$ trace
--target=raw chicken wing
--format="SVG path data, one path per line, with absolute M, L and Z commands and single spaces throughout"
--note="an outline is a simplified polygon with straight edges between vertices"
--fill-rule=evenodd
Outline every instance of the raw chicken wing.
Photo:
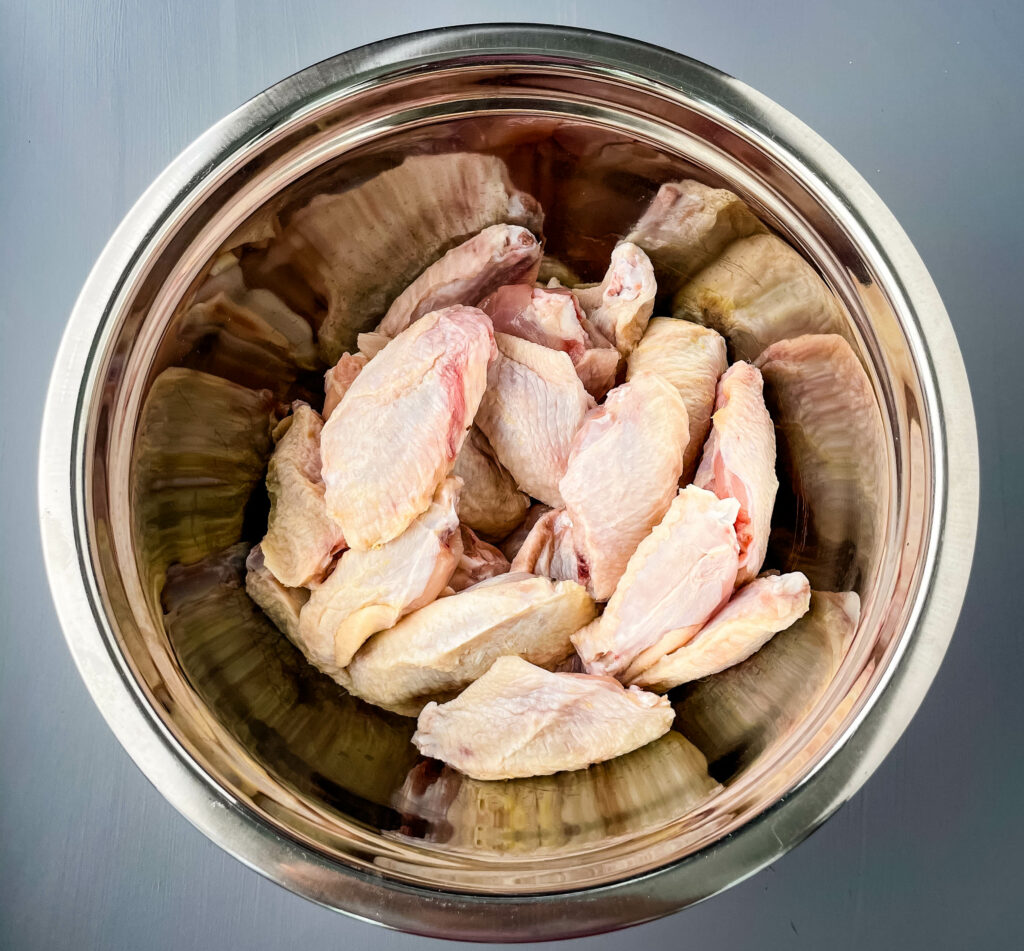
M 562 505 L 558 484 L 565 471 L 570 446 L 586 414 L 595 404 L 579 380 L 568 355 L 516 337 L 498 333 L 495 338 L 499 354 L 489 372 L 487 389 L 481 401 L 476 423 L 486 435 L 498 458 L 511 474 L 520 488 L 534 498 L 554 507 Z
M 369 359 L 361 353 L 342 355 L 337 364 L 325 373 L 325 396 L 323 412 L 324 420 L 328 419 Z
M 503 286 L 481 301 L 478 306 L 491 317 L 495 332 L 504 333 L 568 353 L 574 363 L 583 355 L 589 344 L 581 322 L 582 312 L 572 292 L 563 288 L 550 289 L 534 287 L 528 283 Z
M 462 554 L 462 543 L 455 509 L 459 487 L 458 479 L 448 479 L 439 488 L 429 508 L 394 540 L 365 551 L 351 549 L 343 554 L 333 572 L 322 585 L 315 589 L 301 612 L 297 634 L 293 639 L 310 661 L 323 672 L 332 676 L 348 665 L 355 653 L 370 636 L 392 626 L 400 617 L 434 600 L 448 582 Z
M 724 374 L 719 382 L 711 431 L 693 484 L 712 491 L 721 498 L 735 498 L 741 504 L 735 527 L 740 549 L 739 569 L 736 584 L 743 584 L 755 577 L 761 569 L 766 554 L 778 481 L 775 472 L 776 448 L 774 426 L 763 399 L 763 383 L 760 371 L 747 363 L 736 363 Z
M 641 338 L 653 311 L 656 287 L 652 265 L 646 254 L 633 243 L 620 243 L 612 252 L 609 268 L 601 284 L 590 288 L 576 289 L 576 294 L 587 317 L 606 338 L 613 343 L 622 355 L 627 355 Z
M 577 770 L 622 755 L 654 741 L 670 730 L 674 715 L 668 700 L 635 688 L 625 688 L 611 677 L 549 672 L 518 657 L 499 658 L 484 675 L 453 701 L 440 705 L 432 702 L 421 712 L 413 742 L 424 755 L 442 760 L 476 780 L 498 780 L 547 775 L 565 770 Z
M 346 546 L 342 528 L 328 512 L 325 503 L 325 488 L 321 476 L 320 440 L 323 423 L 319 415 L 305 403 L 296 403 L 292 415 L 284 419 L 275 431 L 276 446 L 269 463 L 266 482 L 270 503 L 267 532 L 261 545 L 266 566 L 281 583 L 289 587 L 300 587 L 319 580 L 327 569 L 335 552 Z
M 737 591 L 731 600 L 687 643 L 662 658 L 634 678 L 631 683 L 662 693 L 684 683 L 717 673 L 745 660 L 756 652 L 777 633 L 788 628 L 807 612 L 810 601 L 810 587 L 806 577 L 800 572 L 770 576 L 755 579 Z
M 453 474 L 464 481 L 459 501 L 459 517 L 462 522 L 486 538 L 500 539 L 505 537 L 522 522 L 530 505 L 529 497 L 520 491 L 511 475 L 499 461 L 483 432 L 475 424 L 470 431 L 455 462 Z
M 524 571 L 556 579 L 575 581 L 582 584 L 587 582 L 586 566 L 581 564 L 573 543 L 572 523 L 564 509 L 550 510 L 538 519 L 516 554 L 511 566 L 511 571 Z
M 548 579 L 519 574 L 498 576 L 430 604 L 402 619 L 392 628 L 373 637 L 355 657 L 348 669 L 352 692 L 370 702 L 404 715 L 416 716 L 428 700 L 448 698 L 481 676 L 499 656 L 514 653 L 542 666 L 553 666 L 571 653 L 570 635 L 594 618 L 595 606 L 582 587 L 572 582 L 554 583 Z
M 694 180 L 683 180 L 662 185 L 653 201 L 625 240 L 634 243 L 647 253 L 658 276 L 660 291 L 674 291 L 690 276 L 712 262 L 732 241 L 766 231 L 764 226 L 737 195 L 725 189 L 715 189 Z
M 576 634 L 572 639 L 589 673 L 633 676 L 688 640 L 727 602 L 733 590 L 738 564 L 738 547 L 734 527 L 739 502 L 718 499 L 714 494 L 691 485 L 679 492 L 660 524 L 639 544 L 601 618 Z
M 691 481 L 709 430 L 718 380 L 728 367 L 725 341 L 717 332 L 688 321 L 660 317 L 651 320 L 643 338 L 628 358 L 627 381 L 639 373 L 647 371 L 657 373 L 676 388 L 686 406 L 689 425 L 689 439 L 684 455 L 683 483 Z
M 439 260 L 430 266 L 397 297 L 376 330 L 380 333 L 393 338 L 426 313 L 459 304 L 474 305 L 488 294 L 505 284 L 532 283 L 538 271 L 542 254 L 540 244 L 530 231 L 517 225 L 498 224 L 487 228 L 467 241 L 449 251 Z
M 340 523 L 349 546 L 363 551 L 396 538 L 428 507 L 437 488 L 450 472 L 486 387 L 487 369 L 494 350 L 490 319 L 473 307 L 452 307 L 423 317 L 395 339 L 363 369 L 325 426 L 320 443 L 328 512 Z
M 573 544 L 578 558 L 580 580 L 597 600 L 609 599 L 638 544 L 664 516 L 676 494 L 683 467 L 683 455 L 688 439 L 687 409 L 675 388 L 656 374 L 641 373 L 609 394 L 605 402 L 589 413 L 572 444 L 566 473 L 558 485 L 572 529 Z
M 480 303 L 479 307 L 491 316 L 495 331 L 508 334 L 568 353 L 585 388 L 596 399 L 601 399 L 614 385 L 621 357 L 617 350 L 593 328 L 583 314 L 575 295 L 567 288 L 546 288 L 523 285 L 512 285 L 501 288 Z

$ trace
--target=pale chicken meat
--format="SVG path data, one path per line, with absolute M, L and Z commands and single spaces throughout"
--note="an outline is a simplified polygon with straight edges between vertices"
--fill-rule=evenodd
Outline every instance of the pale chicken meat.
M 352 549 L 342 554 L 334 570 L 324 583 L 315 589 L 301 611 L 297 632 L 293 639 L 310 661 L 324 673 L 334 676 L 348 665 L 355 653 L 371 635 L 391 627 L 403 616 L 434 600 L 449 581 L 464 551 L 456 509 L 459 486 L 458 479 L 448 479 L 441 485 L 427 510 L 394 540 L 364 551 Z
M 642 336 L 653 311 L 657 288 L 652 265 L 646 254 L 633 243 L 620 243 L 612 252 L 609 268 L 601 284 L 588 288 L 576 288 L 575 293 L 587 317 L 603 335 L 626 357 Z
M 558 484 L 564 474 L 571 444 L 586 414 L 595 403 L 583 387 L 568 355 L 509 335 L 499 333 L 494 336 L 499 354 L 488 373 L 488 382 L 475 421 L 486 436 L 500 461 L 511 474 L 522 491 L 552 507 L 562 505 Z
M 717 330 L 728 340 L 734 359 L 752 361 L 769 345 L 783 339 L 811 333 L 840 333 L 844 324 L 841 307 L 836 297 L 818 274 L 796 250 L 773 234 L 758 234 L 739 240 L 728 246 L 719 258 L 691 278 L 678 292 L 673 302 L 673 316 L 694 321 Z
M 627 382 L 639 373 L 650 372 L 658 374 L 677 389 L 686 407 L 689 426 L 689 438 L 683 461 L 683 483 L 691 482 L 710 428 L 718 380 L 727 368 L 726 344 L 723 338 L 713 330 L 688 321 L 659 317 L 651 320 L 642 340 L 629 356 L 626 377 Z
M 479 307 L 490 316 L 496 332 L 505 333 L 568 353 L 585 388 L 595 399 L 601 399 L 614 386 L 621 358 L 618 352 L 586 319 L 574 294 L 566 288 L 547 288 L 524 285 L 510 285 L 501 288 L 480 302 Z
M 356 378 L 368 361 L 364 355 L 357 353 L 355 354 L 343 354 L 336 365 L 325 372 L 325 396 L 323 412 L 323 419 L 328 419 Z
M 498 460 L 487 438 L 475 424 L 470 430 L 455 462 L 453 474 L 462 479 L 463 485 L 459 501 L 459 516 L 462 522 L 487 539 L 497 540 L 504 538 L 522 523 L 530 506 L 530 498 L 521 491 L 508 471 Z
M 277 627 L 293 641 L 297 633 L 300 613 L 310 594 L 307 588 L 293 588 L 283 585 L 266 567 L 264 555 L 260 545 L 255 545 L 245 561 L 246 571 L 245 586 L 247 594 Z
M 666 655 L 632 679 L 631 683 L 661 693 L 688 682 L 720 672 L 745 660 L 754 654 L 777 633 L 788 628 L 807 612 L 810 602 L 810 586 L 806 577 L 800 572 L 757 578 L 737 591 L 729 602 L 685 644 Z
M 710 187 L 694 180 L 664 183 L 652 202 L 625 239 L 641 248 L 651 260 L 659 281 L 659 292 L 674 292 L 687 278 L 712 262 L 733 241 L 766 231 L 765 227 L 738 196 L 731 191 Z
M 744 584 L 759 573 L 766 554 L 778 481 L 775 471 L 776 449 L 774 425 L 764 402 L 762 377 L 759 370 L 747 363 L 736 363 L 723 375 L 718 385 L 712 427 L 694 481 L 695 485 L 712 491 L 721 498 L 736 499 L 740 506 L 736 524 L 736 532 L 740 550 L 737 584 Z
M 327 306 L 318 331 L 318 345 L 322 358 L 331 365 L 354 347 L 358 334 L 373 329 L 405 287 L 452 247 L 489 226 L 504 223 L 520 225 L 540 235 L 544 216 L 534 198 L 512 187 L 504 161 L 490 155 L 460 152 L 430 155 L 416 155 L 339 194 L 320 194 L 292 215 L 268 253 L 265 271 L 276 275 L 293 269 L 308 295 L 310 287 Z
M 464 524 L 461 526 L 462 554 L 450 579 L 449 584 L 453 593 L 471 587 L 479 582 L 510 572 L 510 563 L 499 549 L 482 540 L 471 528 Z
M 587 565 L 581 561 L 574 545 L 571 520 L 563 508 L 548 512 L 539 518 L 522 544 L 511 564 L 511 571 L 524 571 L 556 579 L 575 581 L 585 585 L 588 579 Z
M 706 490 L 691 486 L 679 491 L 663 519 L 637 547 L 601 618 L 573 636 L 573 642 L 589 673 L 633 676 L 687 641 L 728 601 L 733 591 L 738 565 L 739 549 L 734 528 L 739 502 L 721 499 Z
M 479 302 L 478 306 L 491 317 L 495 332 L 501 332 L 557 350 L 565 351 L 575 363 L 588 349 L 588 338 L 581 321 L 582 315 L 578 302 L 571 291 L 563 288 L 545 289 L 523 283 L 502 287 Z
M 484 675 L 454 700 L 440 705 L 431 702 L 420 714 L 413 742 L 422 754 L 447 763 L 475 780 L 498 780 L 547 775 L 562 771 L 582 769 L 640 748 L 669 732 L 675 714 L 667 699 L 632 687 L 626 689 L 613 678 L 546 671 L 517 656 L 500 657 Z
M 530 231 L 520 226 L 499 224 L 487 228 L 465 242 L 447 252 L 442 258 L 431 265 L 398 296 L 377 328 L 377 332 L 389 337 L 395 337 L 423 315 L 445 307 L 463 304 L 476 305 L 482 298 L 506 284 L 532 283 L 538 271 L 542 254 L 540 243 Z
M 484 674 L 498 657 L 513 653 L 541 666 L 554 666 L 571 652 L 570 636 L 595 617 L 595 605 L 580 585 L 521 574 L 494 577 L 465 590 L 437 600 L 402 619 L 394 627 L 375 636 L 357 654 L 348 668 L 353 693 L 372 703 L 403 715 L 416 716 L 428 701 L 449 698 Z
M 263 556 L 267 567 L 281 583 L 289 587 L 300 587 L 320 580 L 330 564 L 334 554 L 346 545 L 341 525 L 329 514 L 325 501 L 325 486 L 321 476 L 321 439 L 323 423 L 318 413 L 306 404 L 296 402 L 292 414 L 281 422 L 275 431 L 276 445 L 268 466 L 266 484 L 270 502 L 267 532 L 262 542 Z
M 687 408 L 675 388 L 657 374 L 641 373 L 609 393 L 604 403 L 589 413 L 572 444 L 566 471 L 558 486 L 570 523 L 580 579 L 597 601 L 610 598 L 638 544 L 664 516 L 676 494 L 683 467 L 683 456 L 688 440 Z
M 323 429 L 321 448 L 328 513 L 340 523 L 349 547 L 365 550 L 398 537 L 428 506 L 437 488 L 451 471 L 487 384 L 487 369 L 495 350 L 489 317 L 472 307 L 451 307 L 423 317 L 396 338 L 361 371 Z

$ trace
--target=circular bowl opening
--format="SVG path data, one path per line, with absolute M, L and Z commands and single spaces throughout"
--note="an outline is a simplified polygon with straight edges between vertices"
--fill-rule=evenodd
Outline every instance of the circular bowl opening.
M 61 619 L 86 682 L 123 743 L 164 793 L 194 822 L 249 864 L 314 900 L 410 930 L 472 938 L 551 937 L 605 930 L 675 910 L 753 872 L 812 830 L 870 774 L 910 718 L 941 660 L 966 584 L 976 516 L 976 453 L 967 385 L 945 313 L 911 245 L 867 187 L 828 147 L 775 105 L 707 67 L 649 47 L 573 30 L 472 28 L 402 38 L 336 58 L 284 81 L 222 122 L 175 162 L 133 210 L 90 277 L 64 341 L 47 410 L 42 461 L 43 535 Z M 308 343 L 345 288 L 335 277 L 359 254 L 359 223 L 389 173 L 402 184 L 389 201 L 416 190 L 452 190 L 475 202 L 499 179 L 537 198 L 545 212 L 546 250 L 587 280 L 601 277 L 610 252 L 665 182 L 688 178 L 731 189 L 810 262 L 840 300 L 855 364 L 827 367 L 836 399 L 801 403 L 768 381 L 780 439 L 780 494 L 766 568 L 804 570 L 817 593 L 810 614 L 737 669 L 673 692 L 677 728 L 657 743 L 590 770 L 506 783 L 480 783 L 421 759 L 409 741 L 415 722 L 366 706 L 312 668 L 250 601 L 244 590 L 244 555 L 265 529 L 269 414 L 276 404 L 315 392 L 326 364 Z M 382 284 L 402 271 L 401 242 L 382 267 Z

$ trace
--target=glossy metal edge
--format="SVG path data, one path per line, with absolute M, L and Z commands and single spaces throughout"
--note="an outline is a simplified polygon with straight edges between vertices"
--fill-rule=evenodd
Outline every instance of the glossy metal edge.
M 740 82 L 694 60 L 634 41 L 563 27 L 490 25 L 438 30 L 382 41 L 316 64 L 265 91 L 213 127 L 172 162 L 126 216 L 95 265 L 74 308 L 56 360 L 45 407 L 40 454 L 40 511 L 45 563 L 60 622 L 83 680 L 115 735 L 151 782 L 196 827 L 251 868 L 306 898 L 366 920 L 415 933 L 468 940 L 541 940 L 603 932 L 661 916 L 714 894 L 758 871 L 807 836 L 866 781 L 905 729 L 933 679 L 951 637 L 967 586 L 977 522 L 978 462 L 975 424 L 966 374 L 949 319 L 925 267 L 897 221 L 861 177 L 832 148 L 782 108 Z M 344 95 L 346 89 L 413 60 L 439 60 L 469 54 L 570 56 L 593 61 L 637 77 L 679 88 L 739 124 L 766 149 L 815 179 L 830 208 L 897 279 L 916 326 L 909 328 L 933 428 L 936 479 L 931 544 L 913 630 L 873 702 L 826 762 L 795 791 L 724 841 L 663 869 L 616 884 L 576 892 L 507 898 L 453 894 L 401 884 L 358 872 L 305 849 L 254 817 L 201 772 L 158 721 L 110 645 L 114 643 L 91 589 L 81 508 L 83 459 L 79 430 L 94 348 L 107 327 L 120 286 L 136 261 L 198 179 L 274 125 L 275 116 L 291 115 L 316 98 Z

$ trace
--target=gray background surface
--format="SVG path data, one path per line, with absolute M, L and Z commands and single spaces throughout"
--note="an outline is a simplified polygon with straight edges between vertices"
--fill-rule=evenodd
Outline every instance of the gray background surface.
M 173 156 L 216 119 L 279 78 L 328 55 L 396 33 L 459 22 L 517 19 L 580 25 L 649 40 L 707 61 L 755 86 L 807 122 L 850 159 L 896 213 L 932 271 L 957 331 L 972 384 L 982 459 L 982 510 L 973 577 L 956 636 L 932 691 L 899 745 L 859 795 L 810 840 L 760 875 L 703 905 L 637 930 L 573 943 L 581 951 L 636 945 L 705 948 L 1012 948 L 1024 941 L 1022 901 L 1024 669 L 1020 545 L 1024 535 L 1024 379 L 1021 297 L 1024 125 L 1020 117 L 1024 7 L 1018 2 L 859 2 L 855 4 L 652 2 L 393 3 L 328 0 L 132 4 L 117 0 L 0 0 L 0 388 L 4 413 L 0 450 L 0 947 L 15 949 L 387 948 L 409 951 L 440 943 L 384 931 L 313 906 L 261 879 L 199 835 L 143 778 L 103 724 L 71 664 L 46 589 L 37 530 L 35 469 L 42 401 L 52 360 L 68 312 L 94 258 L 130 204 Z

